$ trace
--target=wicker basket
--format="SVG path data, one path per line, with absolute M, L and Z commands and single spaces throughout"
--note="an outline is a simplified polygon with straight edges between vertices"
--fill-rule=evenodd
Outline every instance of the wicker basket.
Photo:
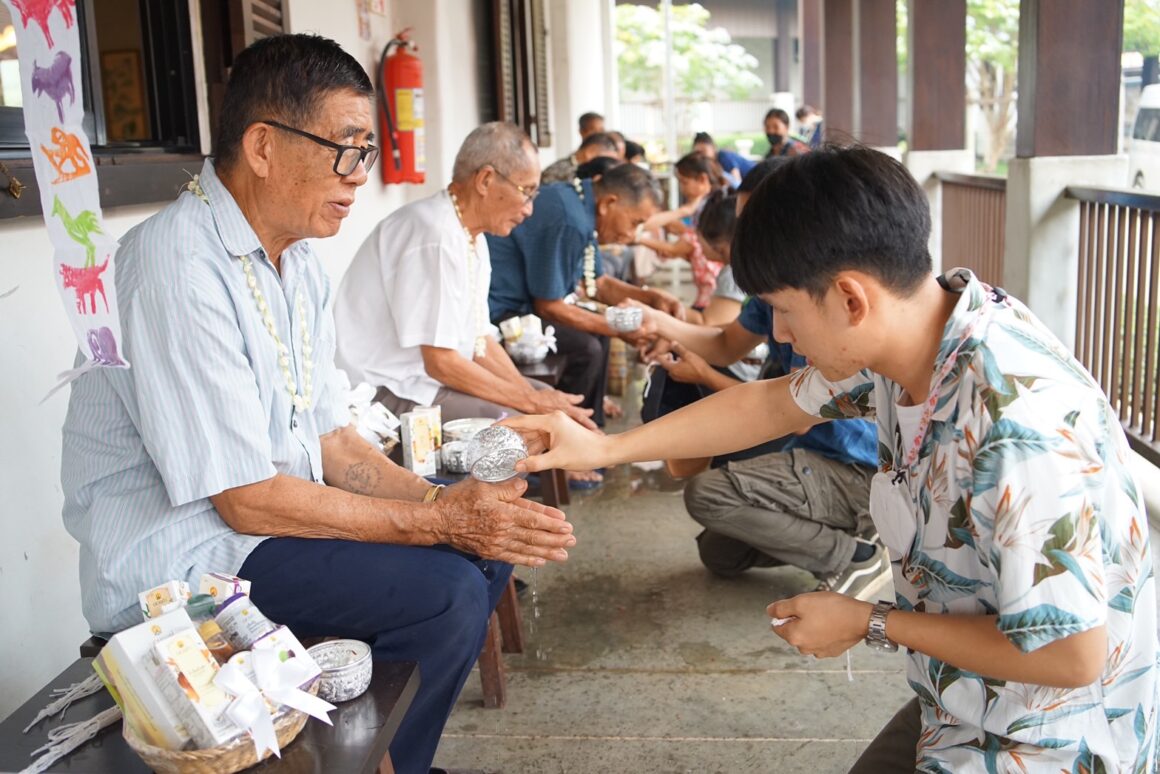
M 249 735 L 243 735 L 229 744 L 207 749 L 175 751 L 153 746 L 140 739 L 127 725 L 123 724 L 123 736 L 131 748 L 158 774 L 231 774 L 253 766 L 259 762 L 253 742 Z M 284 750 L 302 730 L 309 716 L 299 710 L 287 710 L 273 719 L 279 747 Z M 318 691 L 319 681 L 315 679 L 307 691 L 315 696 Z M 261 760 L 270 756 L 271 752 L 267 749 Z

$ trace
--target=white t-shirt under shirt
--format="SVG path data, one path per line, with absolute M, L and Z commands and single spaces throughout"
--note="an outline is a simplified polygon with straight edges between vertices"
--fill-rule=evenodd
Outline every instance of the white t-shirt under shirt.
M 716 279 L 716 286 L 713 296 L 720 297 L 743 303 L 748 296 L 738 286 L 733 276 L 732 267 L 726 264 L 721 270 Z
M 475 240 L 476 259 L 472 262 L 468 241 L 446 189 L 400 208 L 377 225 L 357 252 L 340 284 L 335 303 L 338 366 L 346 371 L 353 385 L 361 382 L 387 387 L 393 394 L 426 406 L 433 401 L 441 384 L 427 375 L 419 346 L 453 349 L 469 361 L 473 358 L 475 338 L 489 333 L 487 301 L 491 270 L 487 241 L 481 233 Z M 474 278 L 469 271 L 469 262 L 474 263 Z

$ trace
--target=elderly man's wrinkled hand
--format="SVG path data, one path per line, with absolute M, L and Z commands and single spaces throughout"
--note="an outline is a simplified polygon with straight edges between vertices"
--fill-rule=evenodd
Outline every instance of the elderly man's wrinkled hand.
M 555 389 L 537 391 L 533 397 L 535 411 L 530 413 L 539 414 L 546 414 L 558 410 L 562 411 L 575 421 L 590 430 L 596 430 L 598 426 L 590 419 L 594 411 L 580 406 L 584 399 L 582 395 L 566 393 Z
M 521 498 L 528 485 L 521 479 L 515 478 L 498 484 L 488 484 L 468 479 L 445 489 L 435 504 L 442 541 L 463 551 L 485 558 L 533 567 L 541 566 L 550 561 L 565 561 L 568 557 L 567 550 L 577 542 L 562 511 Z

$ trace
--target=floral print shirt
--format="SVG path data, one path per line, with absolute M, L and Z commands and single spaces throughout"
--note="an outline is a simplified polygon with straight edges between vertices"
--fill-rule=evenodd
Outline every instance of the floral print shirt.
M 905 470 L 903 463 L 912 439 L 901 439 L 896 409 L 903 388 L 868 370 L 840 382 L 829 382 L 811 366 L 791 376 L 791 392 L 801 409 L 823 418 L 877 417 L 881 472 L 902 471 L 914 517 L 913 542 L 892 554 L 898 607 L 933 614 L 996 615 L 998 629 L 1023 653 L 1103 624 L 1107 631 L 1107 656 L 1102 675 L 1092 684 L 1071 690 L 986 678 L 916 652 L 908 652 L 908 681 L 921 702 L 922 728 L 917 751 L 917 770 L 924 772 L 964 771 L 1153 772 L 1157 753 L 1157 608 L 1147 525 L 1140 492 L 1127 467 L 1128 446 L 1120 422 L 1096 382 L 1024 305 L 979 282 L 969 271 L 957 269 L 943 277 L 944 287 L 962 293 L 944 330 L 934 378 L 950 356 L 956 358 L 940 388 L 916 464 Z

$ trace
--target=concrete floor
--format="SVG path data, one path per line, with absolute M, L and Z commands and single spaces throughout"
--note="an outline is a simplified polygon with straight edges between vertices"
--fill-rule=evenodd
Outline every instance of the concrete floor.
M 532 585 L 522 602 L 527 648 L 523 655 L 507 655 L 508 701 L 505 710 L 484 709 L 478 675 L 473 672 L 445 729 L 436 759 L 437 766 L 478 769 L 494 774 L 583 774 L 618 771 L 650 773 L 775 772 L 779 774 L 844 772 L 897 709 L 914 695 L 905 682 L 903 655 L 874 653 L 862 645 L 851 650 L 853 682 L 848 679 L 845 657 L 820 661 L 801 656 L 770 631 L 764 609 L 770 601 L 810 590 L 817 583 L 809 573 L 791 568 L 752 570 L 738 579 L 722 580 L 702 569 L 693 540 L 700 529 L 686 513 L 681 494 L 683 487 L 660 470 L 631 465 L 608 471 L 605 487 L 590 494 L 573 494 L 573 504 L 565 508 L 579 541 L 566 564 L 517 573 Z M 1152 519 L 1151 541 L 1160 547 L 1160 471 L 1148 465 L 1137 466 Z M 625 405 L 627 418 L 609 423 L 611 433 L 639 423 L 639 391 L 644 377 L 638 365 Z M 687 282 L 671 289 L 689 301 L 693 289 Z
M 888 718 L 912 695 L 905 682 L 903 658 L 856 647 L 852 653 L 853 681 L 848 680 L 845 658 L 818 661 L 798 655 L 771 632 L 763 609 L 770 601 L 809 590 L 816 583 L 810 574 L 791 568 L 754 570 L 735 580 L 723 580 L 710 575 L 699 563 L 693 539 L 700 529 L 685 513 L 680 485 L 661 471 L 626 465 L 610 471 L 602 491 L 576 496 L 566 510 L 579 541 L 566 564 L 518 573 L 533 586 L 522 601 L 527 648 L 523 655 L 507 655 L 508 703 L 504 710 L 483 709 L 479 676 L 472 674 L 445 730 L 435 765 L 517 774 L 528 772 L 844 772 Z

